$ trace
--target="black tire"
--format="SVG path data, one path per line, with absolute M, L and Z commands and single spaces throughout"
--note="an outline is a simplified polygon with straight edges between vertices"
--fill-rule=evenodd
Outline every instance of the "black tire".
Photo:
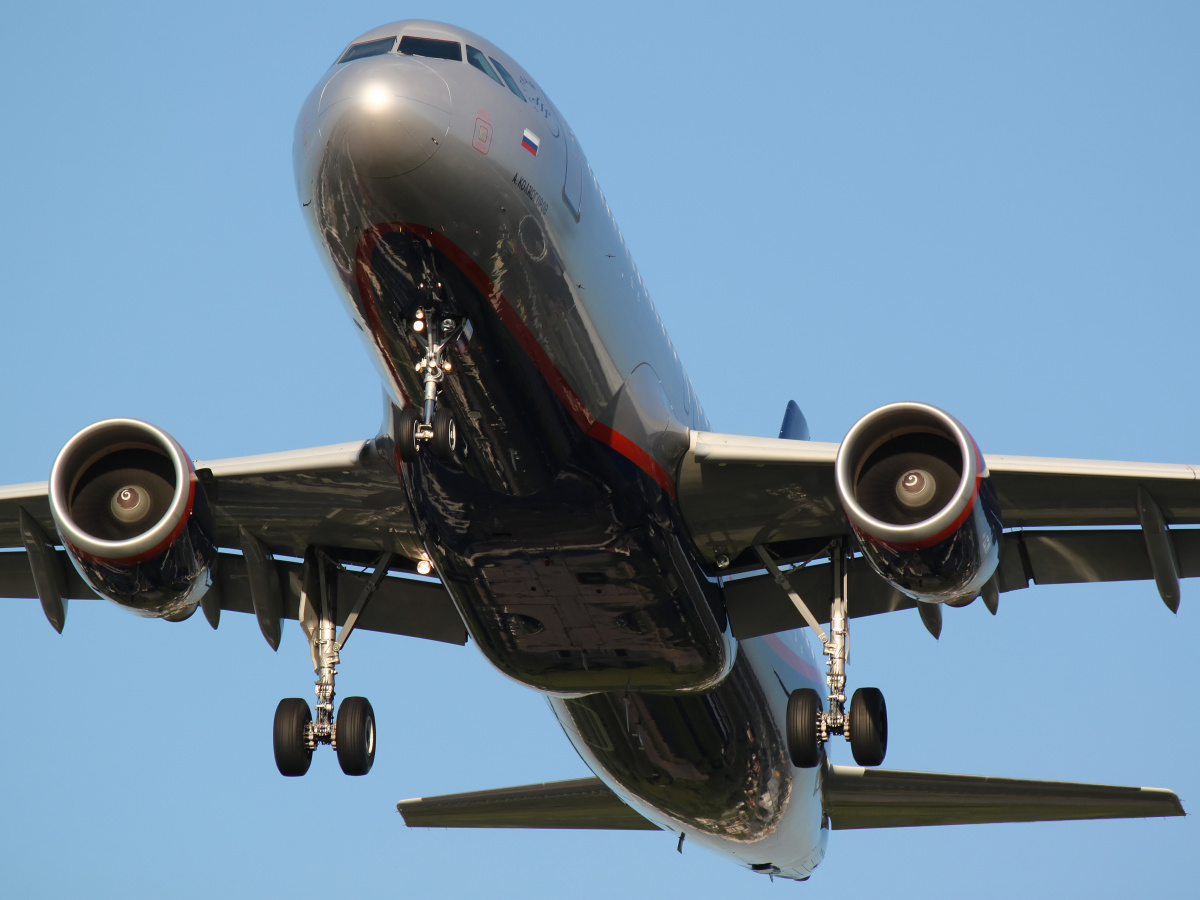
M 820 763 L 821 755 L 818 733 L 818 718 L 822 710 L 822 703 L 816 691 L 810 688 L 796 689 L 789 695 L 786 717 L 786 736 L 789 755 L 794 765 L 799 768 L 812 768 Z
M 376 741 L 375 719 L 371 705 L 365 697 L 347 697 L 340 705 L 335 725 L 336 750 L 339 763 L 344 773 L 353 776 L 366 775 L 372 767 L 375 753 Z
M 851 747 L 855 761 L 861 766 L 878 766 L 883 762 L 887 747 L 887 717 L 886 706 L 882 692 L 876 687 L 857 688 L 852 697 L 849 711 Z
M 431 450 L 438 459 L 445 461 L 453 460 L 457 446 L 457 430 L 454 418 L 449 409 L 440 408 L 435 411 L 432 422 L 433 434 L 431 442 Z
M 284 776 L 293 777 L 304 776 L 311 765 L 312 751 L 307 745 L 307 729 L 312 720 L 308 703 L 302 698 L 288 698 L 280 701 L 275 712 L 273 732 L 274 755 L 279 772 Z
M 402 461 L 407 462 L 414 462 L 418 457 L 419 446 L 417 439 L 417 429 L 421 423 L 421 417 L 413 407 L 405 407 L 400 412 L 397 419 L 396 449 Z

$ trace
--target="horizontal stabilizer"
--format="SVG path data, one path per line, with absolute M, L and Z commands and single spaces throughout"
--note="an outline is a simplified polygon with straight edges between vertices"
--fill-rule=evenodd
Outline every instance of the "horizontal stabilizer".
M 541 828 L 553 829 L 660 830 L 624 803 L 596 777 L 399 801 L 397 808 L 408 827 Z
M 862 768 L 834 765 L 826 770 L 823 788 L 825 806 L 833 829 L 844 829 L 1087 819 L 1178 816 L 1185 814 L 1177 794 L 1167 789 L 1130 787 Z

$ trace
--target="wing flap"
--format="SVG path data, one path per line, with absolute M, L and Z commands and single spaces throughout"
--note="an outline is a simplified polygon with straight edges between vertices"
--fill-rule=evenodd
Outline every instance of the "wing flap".
M 660 829 L 624 803 L 596 777 L 414 799 L 400 801 L 396 806 L 408 827 L 522 828 L 557 829 L 656 830 Z
M 1154 578 L 1142 531 L 1129 529 L 1014 531 L 1004 535 L 998 572 L 999 589 L 1003 592 L 1027 588 L 1029 583 L 1050 584 L 1142 580 Z M 768 574 L 728 579 L 724 587 L 730 622 L 736 637 L 743 639 L 805 626 L 802 617 Z M 886 584 L 860 556 L 848 562 L 848 609 L 852 619 L 915 607 L 915 601 Z M 831 565 L 823 561 L 785 574 L 819 621 L 828 623 L 833 590 Z M 1168 532 L 1174 547 L 1180 577 L 1200 577 L 1200 529 L 1176 529 Z
M 463 645 L 467 639 L 465 627 L 448 593 L 440 583 L 401 577 L 390 576 L 383 579 L 362 612 L 355 628 Z M 215 567 L 216 576 L 211 590 L 218 596 L 222 610 L 254 614 L 246 565 L 243 556 L 221 552 Z M 0 552 L 0 598 L 36 598 L 37 594 L 27 553 L 20 552 Z M 275 565 L 282 589 L 284 618 L 298 619 L 302 565 L 296 562 L 276 560 Z M 338 582 L 339 605 L 337 623 L 342 626 L 367 577 L 351 571 L 341 571 Z M 57 551 L 59 565 L 64 574 L 65 599 L 98 599 L 68 560 L 64 551 Z
M 938 825 L 1177 816 L 1186 814 L 1175 792 L 1164 789 L 1016 779 L 981 776 L 830 766 L 824 774 L 823 791 L 824 805 L 833 829 L 852 829 Z

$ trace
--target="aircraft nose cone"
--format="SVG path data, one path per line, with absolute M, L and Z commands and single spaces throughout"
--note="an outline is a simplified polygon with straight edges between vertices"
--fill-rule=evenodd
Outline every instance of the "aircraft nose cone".
M 410 57 L 383 56 L 356 61 L 342 65 L 325 84 L 318 105 L 318 118 L 328 149 L 351 164 L 359 174 L 374 177 L 392 177 L 410 172 L 431 158 L 438 150 L 448 131 L 452 106 L 450 91 L 445 81 L 428 66 Z

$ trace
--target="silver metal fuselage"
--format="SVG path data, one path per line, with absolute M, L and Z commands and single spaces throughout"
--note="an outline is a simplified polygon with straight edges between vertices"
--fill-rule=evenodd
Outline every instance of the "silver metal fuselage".
M 826 847 L 818 769 L 793 769 L 782 738 L 787 692 L 802 685 L 824 690 L 816 654 L 805 633 L 789 633 L 737 643 L 728 631 L 720 582 L 702 569 L 678 513 L 673 478 L 690 429 L 709 430 L 706 418 L 568 122 L 524 69 L 490 42 L 459 29 L 432 22 L 400 22 L 374 29 L 355 41 L 409 35 L 460 42 L 500 62 L 518 82 L 524 99 L 466 62 L 387 53 L 333 66 L 307 98 L 297 122 L 294 156 L 298 193 L 313 234 L 381 373 L 392 409 L 420 403 L 420 383 L 412 367 L 421 347 L 413 310 L 428 309 L 468 322 L 453 350 L 454 368 L 438 399 L 454 411 L 464 447 L 460 466 L 425 459 L 396 467 L 417 516 L 421 545 L 394 549 L 432 559 L 481 651 L 501 672 L 547 694 L 567 734 L 587 764 L 626 801 L 655 823 L 764 872 L 802 879 L 818 864 Z

